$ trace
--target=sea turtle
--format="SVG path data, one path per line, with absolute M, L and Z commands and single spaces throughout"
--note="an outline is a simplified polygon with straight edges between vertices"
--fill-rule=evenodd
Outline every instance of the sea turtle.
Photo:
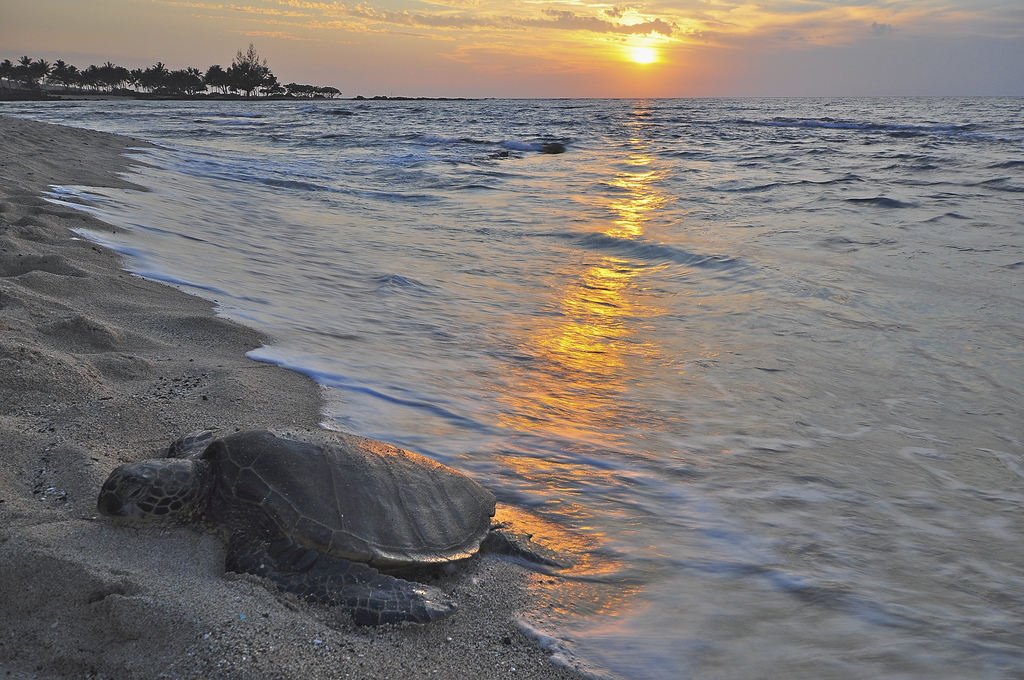
M 495 511 L 495 495 L 470 478 L 435 461 L 381 442 L 340 433 L 290 439 L 265 430 L 242 431 L 220 438 L 207 431 L 186 436 L 172 443 L 165 458 L 121 465 L 112 472 L 99 493 L 98 510 L 108 516 L 196 523 L 227 531 L 227 571 L 255 574 L 275 581 L 279 590 L 296 593 L 310 601 L 347 607 L 358 624 L 371 625 L 404 621 L 426 622 L 444 618 L 454 611 L 457 605 L 439 589 L 379 572 L 378 568 L 392 571 L 465 559 L 476 553 L 485 540 L 528 558 L 532 555 L 507 536 L 493 535 L 490 521 Z

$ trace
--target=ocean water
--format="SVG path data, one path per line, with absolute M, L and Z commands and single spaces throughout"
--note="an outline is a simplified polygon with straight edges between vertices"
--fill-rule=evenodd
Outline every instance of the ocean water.
M 207 103 L 89 102 L 2 104 L 0 113 L 128 134 L 157 143 L 130 175 L 146 192 L 55 186 L 52 200 L 73 202 L 126 232 L 90 236 L 130 256 L 131 270 L 216 300 L 223 314 L 268 331 L 276 340 L 251 356 L 308 373 L 326 389 L 325 425 L 392 442 L 462 469 L 492 488 L 515 516 L 575 561 L 573 569 L 534 579 L 535 606 L 520 622 L 565 662 L 611 678 L 1018 678 L 1024 676 L 1024 102 L 1020 99 L 747 99 Z M 548 142 L 565 144 L 565 154 L 540 153 Z

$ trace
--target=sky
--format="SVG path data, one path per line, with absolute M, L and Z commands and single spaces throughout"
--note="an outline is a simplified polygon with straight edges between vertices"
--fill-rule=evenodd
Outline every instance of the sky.
M 566 0 L 358 0 L 354 3 L 295 0 L 0 0 L 0 58 L 61 59 L 80 68 L 108 61 L 134 69 L 161 61 L 171 68 L 229 66 L 237 51 L 252 43 L 280 81 L 338 87 L 345 96 L 598 97 L 863 96 L 1024 95 L 1024 0 L 657 0 L 619 4 Z

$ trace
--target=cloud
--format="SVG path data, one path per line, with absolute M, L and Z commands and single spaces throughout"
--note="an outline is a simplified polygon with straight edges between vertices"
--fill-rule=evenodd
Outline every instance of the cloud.
M 566 10 L 546 9 L 542 11 L 549 19 L 528 20 L 530 25 L 543 28 L 556 28 L 568 30 L 580 30 L 601 33 L 606 33 L 636 35 L 643 35 L 651 33 L 658 33 L 664 36 L 671 36 L 673 32 L 678 26 L 669 23 L 661 19 L 656 19 L 637 24 L 619 24 L 592 16 L 582 16 Z
M 479 8 L 480 0 L 420 0 L 425 3 L 449 8 L 437 11 L 417 11 L 382 9 L 366 3 L 349 5 L 338 2 L 315 2 L 308 0 L 266 0 L 261 4 L 208 3 L 183 0 L 156 0 L 164 4 L 211 12 L 244 14 L 247 20 L 267 24 L 286 24 L 298 29 L 334 28 L 363 33 L 391 32 L 387 27 L 433 31 L 522 31 L 534 29 L 568 32 L 586 32 L 609 35 L 639 35 L 658 34 L 667 38 L 679 30 L 679 24 L 663 18 L 640 15 L 632 6 L 615 6 L 593 15 L 547 8 L 514 15 L 503 4 L 496 13 Z
M 614 6 L 603 11 L 605 15 L 611 18 L 621 19 L 628 13 L 637 11 L 636 9 L 630 6 Z
M 297 36 L 289 32 L 279 31 L 263 31 L 239 30 L 234 33 L 251 37 L 269 37 L 279 39 L 302 41 L 308 41 L 312 39 Z
M 479 4 L 479 0 L 418 0 L 424 4 L 448 7 L 452 8 L 467 9 L 477 7 Z
M 539 50 L 539 44 L 563 44 L 579 48 L 651 37 L 667 48 L 670 43 L 680 47 L 698 44 L 763 46 L 785 42 L 795 45 L 848 45 L 898 32 L 954 34 L 979 25 L 975 9 L 968 9 L 967 0 L 790 0 L 771 2 L 744 0 L 644 0 L 643 4 L 629 0 L 480 0 L 348 0 L 152 0 L 158 3 L 186 8 L 219 20 L 236 22 L 233 29 L 279 31 L 298 37 L 321 31 L 358 34 L 399 34 L 446 40 L 504 43 L 513 36 Z M 1006 20 L 990 27 L 988 33 L 1020 35 L 1020 21 Z M 1021 0 L 989 0 L 1002 3 Z

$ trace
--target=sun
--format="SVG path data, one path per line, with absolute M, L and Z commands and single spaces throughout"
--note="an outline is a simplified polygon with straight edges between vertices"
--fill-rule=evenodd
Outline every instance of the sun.
M 647 46 L 632 46 L 627 49 L 629 59 L 635 63 L 640 64 L 651 64 L 657 62 L 659 58 L 658 50 L 653 47 Z

